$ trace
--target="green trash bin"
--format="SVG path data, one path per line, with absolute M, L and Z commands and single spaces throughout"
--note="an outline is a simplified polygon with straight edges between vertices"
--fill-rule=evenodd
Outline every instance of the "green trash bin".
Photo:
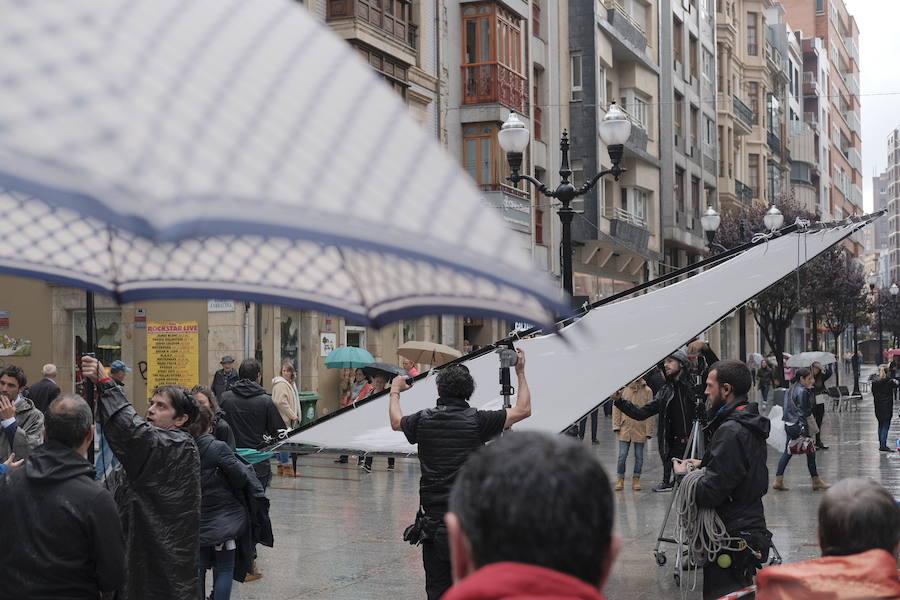
M 316 419 L 316 405 L 319 395 L 314 392 L 301 392 L 299 394 L 299 399 L 301 410 L 301 420 L 300 424 L 304 425 Z

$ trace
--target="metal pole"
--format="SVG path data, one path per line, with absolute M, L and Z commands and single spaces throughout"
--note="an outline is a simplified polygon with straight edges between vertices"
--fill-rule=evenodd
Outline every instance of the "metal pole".
M 745 306 L 741 306 L 738 312 L 739 326 L 739 354 L 741 362 L 746 362 L 747 358 L 746 320 Z
M 859 370 L 852 365 L 856 364 L 858 348 L 857 325 L 855 320 L 852 325 L 853 329 L 853 357 L 851 360 L 851 369 L 853 370 L 854 382 L 853 395 L 860 395 L 859 384 Z
M 91 354 L 95 353 L 95 312 L 94 293 L 90 291 L 86 291 L 85 302 L 86 300 L 86 317 L 85 324 L 86 328 L 85 345 L 83 352 Z M 93 412 L 95 409 L 95 388 L 93 382 L 83 378 L 82 379 L 85 398 Z M 91 443 L 88 448 L 88 461 L 93 463 L 94 459 L 94 447 Z M 79 362 L 81 357 L 78 357 Z
M 877 293 L 878 315 L 878 329 L 879 349 L 879 353 L 878 364 L 880 364 L 884 359 L 883 339 L 882 320 L 882 308 L 880 299 L 881 297 L 881 290 L 879 289 Z
M 562 246 L 561 250 L 562 254 L 562 284 L 565 291 L 571 296 L 573 295 L 573 285 L 572 256 L 573 252 L 571 234 L 571 226 L 574 214 L 574 210 L 571 207 L 568 200 L 564 200 L 558 212 L 562 227 Z

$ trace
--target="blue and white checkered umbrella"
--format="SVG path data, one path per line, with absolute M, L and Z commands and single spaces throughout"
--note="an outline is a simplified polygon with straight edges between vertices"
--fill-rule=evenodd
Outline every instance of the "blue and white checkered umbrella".
M 151 298 L 224 297 L 311 307 L 376 325 L 410 316 L 441 313 L 478 314 L 547 323 L 562 306 L 560 293 L 550 278 L 535 271 L 499 215 L 484 205 L 467 175 L 408 114 L 405 106 L 348 45 L 288 0 L 64 0 L 35 2 L 0 0 L 0 192 L 0 270 L 81 286 L 132 301 Z

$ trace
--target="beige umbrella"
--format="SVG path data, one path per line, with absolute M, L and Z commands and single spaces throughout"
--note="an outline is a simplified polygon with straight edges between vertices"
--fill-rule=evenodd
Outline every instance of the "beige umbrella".
M 415 341 L 410 341 L 403 344 L 398 347 L 398 354 L 402 357 L 406 358 L 416 363 L 421 363 L 428 364 L 432 366 L 438 366 L 462 355 L 460 351 L 445 345 L 431 342 Z

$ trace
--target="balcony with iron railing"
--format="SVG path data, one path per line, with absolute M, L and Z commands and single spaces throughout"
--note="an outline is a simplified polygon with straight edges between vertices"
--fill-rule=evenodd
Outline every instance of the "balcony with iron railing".
M 463 105 L 498 103 L 524 114 L 527 100 L 527 82 L 525 78 L 507 67 L 498 63 L 486 63 L 488 64 L 462 65 Z
M 644 218 L 616 206 L 605 206 L 603 212 L 604 217 L 610 220 L 618 220 L 643 229 L 647 229 L 647 223 Z
M 736 96 L 733 96 L 732 101 L 734 113 L 738 118 L 749 130 L 754 126 L 754 113 L 752 109 Z
M 612 28 L 619 35 L 630 44 L 639 52 L 642 53 L 647 49 L 647 40 L 645 26 L 631 15 L 625 5 L 621 0 L 605 0 L 601 3 L 607 10 L 607 21 Z
M 326 19 L 329 23 L 344 20 L 351 20 L 368 25 L 392 39 L 410 48 L 415 48 L 417 41 L 417 28 L 411 22 L 411 0 L 390 0 L 384 3 L 380 0 L 328 0 L 326 14 Z
M 751 205 L 753 194 L 752 189 L 744 184 L 740 180 L 735 180 L 735 194 L 738 200 L 739 201 L 747 205 Z
M 782 152 L 782 147 L 780 138 L 776 133 L 771 130 L 767 130 L 767 144 L 774 156 L 781 158 Z

